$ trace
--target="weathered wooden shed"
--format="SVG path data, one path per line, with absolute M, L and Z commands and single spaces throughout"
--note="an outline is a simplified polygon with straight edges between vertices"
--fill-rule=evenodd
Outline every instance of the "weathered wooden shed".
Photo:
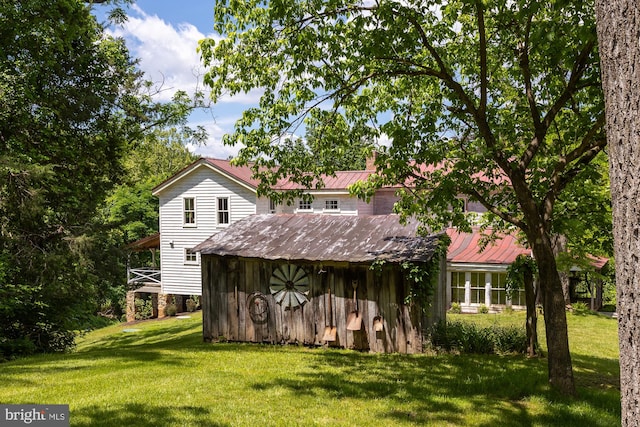
M 423 349 L 424 332 L 429 325 L 445 317 L 446 260 L 437 256 L 440 236 L 417 236 L 417 224 L 401 225 L 397 215 L 360 216 L 267 214 L 251 216 L 232 225 L 194 248 L 201 253 L 203 287 L 202 291 L 203 331 L 205 341 L 229 340 L 246 342 L 293 343 L 308 345 L 328 345 L 377 352 L 420 353 Z M 414 278 L 409 275 L 406 265 L 431 267 L 434 261 L 439 267 L 436 286 L 431 297 L 407 300 Z

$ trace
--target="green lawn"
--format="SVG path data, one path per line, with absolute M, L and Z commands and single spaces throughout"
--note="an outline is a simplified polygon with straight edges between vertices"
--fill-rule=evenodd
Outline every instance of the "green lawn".
M 114 326 L 92 332 L 80 340 L 77 350 L 71 354 L 38 356 L 0 364 L 0 403 L 70 404 L 72 426 L 310 426 L 314 425 L 385 426 L 391 425 L 476 426 L 614 426 L 620 424 L 616 320 L 597 316 L 569 316 L 570 336 L 579 395 L 574 401 L 550 393 L 546 381 L 546 360 L 515 356 L 397 355 L 376 355 L 345 351 L 228 343 L 206 344 L 201 341 L 201 317 L 197 313 L 192 318 L 142 322 L 133 326 Z M 497 315 L 486 314 L 455 317 L 483 323 L 523 323 L 523 314 Z M 139 332 L 122 332 L 128 328 L 139 328 Z

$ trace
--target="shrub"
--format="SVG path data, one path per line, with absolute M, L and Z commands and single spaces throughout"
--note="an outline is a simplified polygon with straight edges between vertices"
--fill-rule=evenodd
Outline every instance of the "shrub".
M 451 305 L 450 312 L 452 313 L 459 314 L 462 312 L 460 303 L 456 302 L 453 302 Z
M 591 311 L 590 310 L 586 303 L 582 302 L 577 302 L 572 305 L 572 314 L 577 315 L 583 315 L 587 314 Z
M 479 327 L 472 323 L 457 321 L 451 322 L 440 322 L 434 326 L 430 332 L 430 339 L 433 347 L 447 351 L 458 351 L 462 353 L 490 354 L 497 353 L 525 353 L 527 346 L 526 332 L 521 328 L 511 326 L 505 327 L 495 325 L 490 327 Z
M 489 311 L 488 307 L 484 304 L 481 304 L 478 309 L 478 313 L 485 314 L 487 314 Z
M 186 303 L 187 311 L 192 312 L 196 311 L 196 310 L 199 306 L 199 297 L 196 295 L 191 295 L 186 301 Z
M 134 301 L 135 307 L 135 316 L 136 320 L 143 320 L 151 318 L 153 315 L 153 304 L 151 299 L 136 298 Z
M 171 316 L 175 316 L 177 313 L 177 307 L 175 304 L 171 303 L 172 304 L 167 304 L 165 307 L 165 315 L 171 317 Z
M 514 311 L 513 307 L 509 305 L 510 306 L 506 306 L 503 310 L 502 313 L 509 315 L 513 314 L 514 312 Z
M 500 354 L 509 353 L 526 353 L 528 343 L 525 331 L 521 328 L 514 326 L 507 326 L 501 327 L 493 326 L 494 340 L 494 348 L 495 352 Z

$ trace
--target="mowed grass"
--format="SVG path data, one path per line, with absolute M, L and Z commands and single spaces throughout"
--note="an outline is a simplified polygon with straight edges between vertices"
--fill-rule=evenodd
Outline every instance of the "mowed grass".
M 620 424 L 616 320 L 597 316 L 569 316 L 571 344 L 579 395 L 577 399 L 567 399 L 552 393 L 547 384 L 546 359 L 529 359 L 519 356 L 443 355 L 373 355 L 344 350 L 309 349 L 303 347 L 201 342 L 201 316 L 197 314 L 190 318 L 143 322 L 132 326 L 114 326 L 95 331 L 80 339 L 77 350 L 71 354 L 35 356 L 0 365 L 0 403 L 70 404 L 71 426 L 312 426 L 335 425 L 364 426 L 376 425 L 479 426 L 614 426 Z M 482 323 L 501 322 L 523 324 L 523 314 L 497 315 L 462 315 L 455 318 Z M 123 332 L 128 328 L 138 328 L 139 332 Z

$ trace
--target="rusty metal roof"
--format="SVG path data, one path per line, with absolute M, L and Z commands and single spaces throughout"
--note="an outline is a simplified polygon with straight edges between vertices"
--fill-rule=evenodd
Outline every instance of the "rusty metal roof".
M 370 263 L 376 261 L 399 262 L 407 261 L 424 262 L 432 258 L 439 239 L 437 235 L 423 237 L 417 235 L 418 224 L 414 222 L 407 225 L 400 224 L 398 215 L 353 216 L 339 215 L 289 214 L 262 214 L 250 216 L 233 224 L 226 229 L 214 235 L 194 249 L 205 255 L 234 256 L 275 260 L 299 260 L 329 262 Z
M 515 235 L 511 234 L 503 234 L 494 241 L 489 243 L 482 251 L 480 242 L 482 238 L 482 234 L 478 229 L 474 229 L 472 233 L 465 233 L 450 227 L 447 232 L 451 240 L 447 256 L 447 261 L 455 263 L 496 264 L 509 264 L 513 263 L 517 256 L 522 254 L 526 255 L 530 255 L 531 251 L 519 243 Z
M 126 245 L 125 248 L 126 249 L 134 251 L 142 251 L 148 249 L 160 249 L 160 233 L 156 233 L 137 240 Z

